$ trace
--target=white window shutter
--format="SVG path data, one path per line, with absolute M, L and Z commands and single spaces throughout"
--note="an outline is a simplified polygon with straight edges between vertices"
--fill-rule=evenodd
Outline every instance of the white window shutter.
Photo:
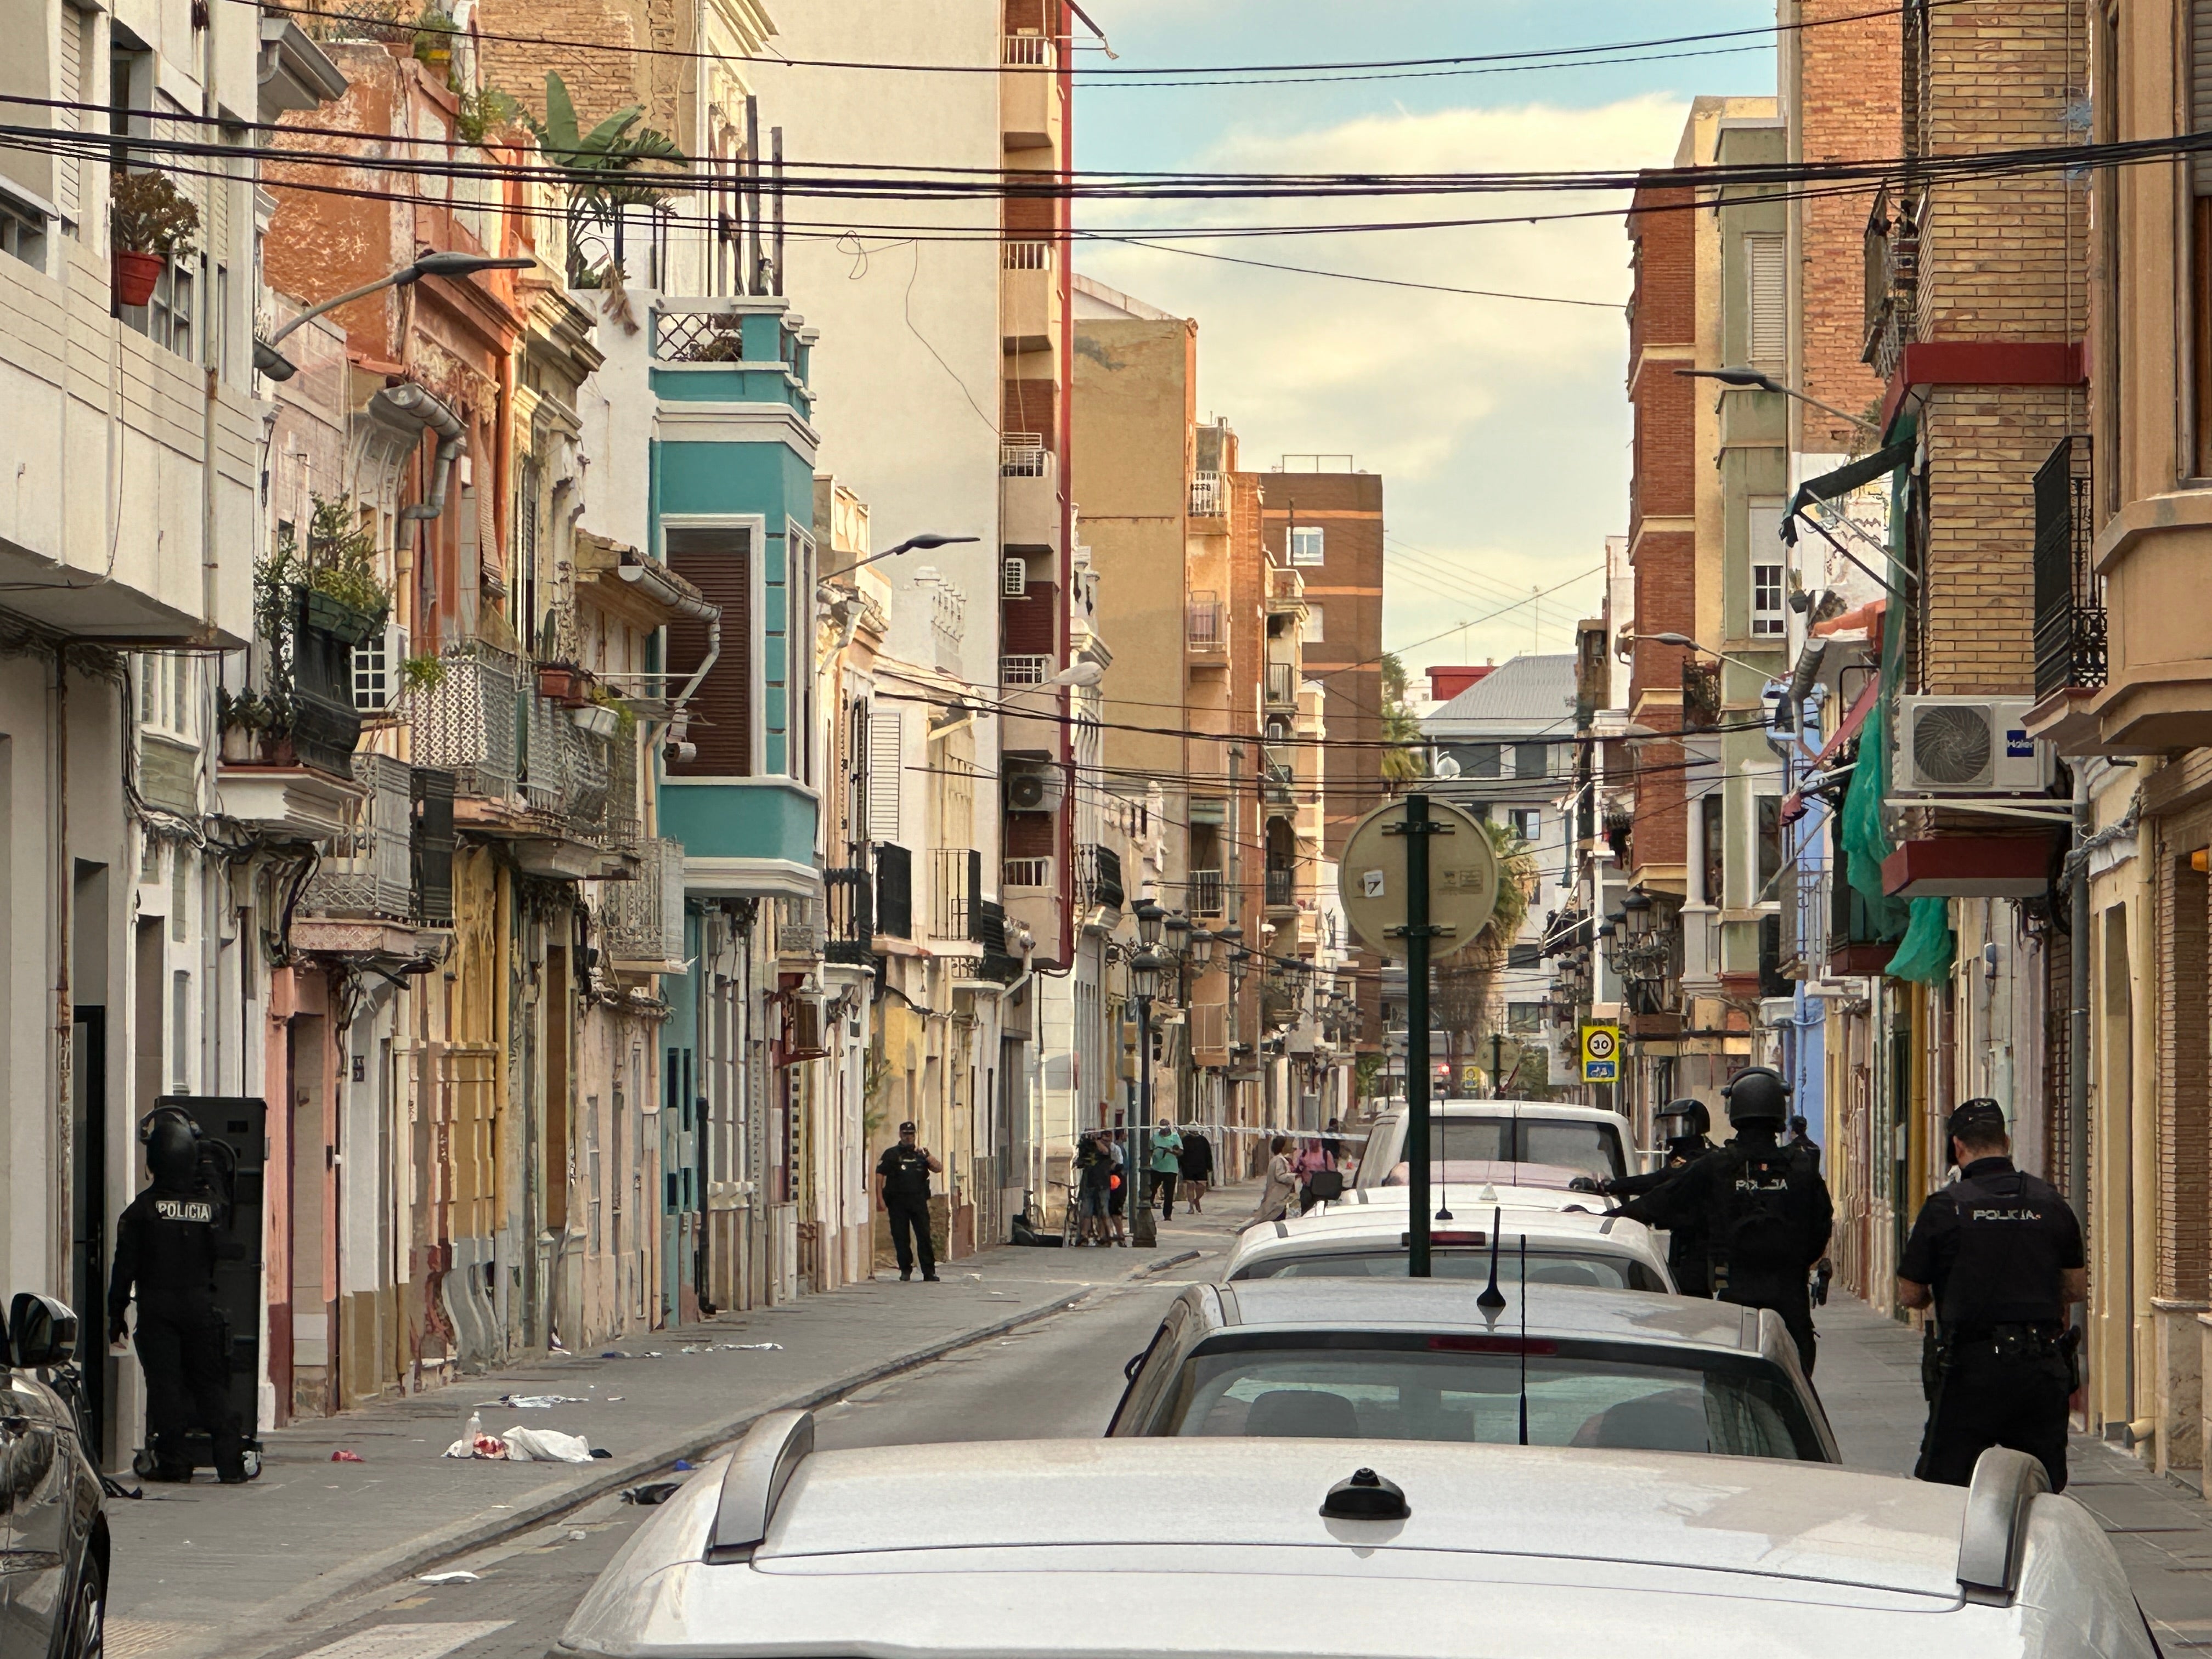
M 65 106 L 84 102 L 82 65 L 84 15 L 76 6 L 64 3 L 59 9 L 58 99 Z M 66 223 L 78 223 L 81 213 L 81 161 L 64 152 L 56 156 L 56 203 Z M 82 112 L 66 107 L 53 112 L 53 125 L 64 131 L 81 131 Z
M 1748 289 L 1749 356 L 1754 366 L 1781 366 L 1787 361 L 1787 289 L 1786 237 L 1781 233 L 1750 233 L 1744 239 Z
M 902 712 L 899 710 L 885 710 L 878 706 L 869 712 L 866 802 L 868 839 L 878 843 L 901 843 L 901 787 L 902 770 Z

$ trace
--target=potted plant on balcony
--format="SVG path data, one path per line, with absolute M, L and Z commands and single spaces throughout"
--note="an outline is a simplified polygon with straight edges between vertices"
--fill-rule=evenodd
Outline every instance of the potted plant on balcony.
M 124 306 L 143 306 L 149 301 L 171 257 L 193 252 L 192 236 L 200 227 L 198 209 L 164 173 L 118 170 L 112 175 L 111 189 L 111 226 L 113 242 L 113 276 L 118 298 Z
M 571 718 L 579 729 L 591 735 L 606 739 L 635 730 L 635 715 L 617 696 L 604 685 L 593 684 L 586 700 L 573 708 Z
M 539 664 L 538 670 L 538 690 L 542 696 L 571 708 L 578 708 L 590 700 L 590 681 L 587 672 L 573 663 L 557 659 Z

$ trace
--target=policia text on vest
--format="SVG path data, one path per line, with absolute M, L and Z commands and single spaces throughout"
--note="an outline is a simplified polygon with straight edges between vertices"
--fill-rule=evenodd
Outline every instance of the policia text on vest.
M 2084 1247 L 2079 1220 L 2055 1188 L 2013 1167 L 2003 1110 L 1995 1100 L 1978 1097 L 1953 1111 L 1948 1129 L 1960 1177 L 1925 1200 L 1909 1237 L 1898 1273 L 1899 1298 L 1907 1308 L 1934 1308 L 1936 1338 L 1927 1379 L 1929 1410 L 1916 1474 L 1928 1481 L 1967 1486 L 1980 1453 L 1994 1445 L 2019 1449 L 2044 1462 L 2054 1492 L 2067 1485 L 2067 1426 L 2080 1334 L 2067 1325 L 2067 1310 L 2087 1293 Z

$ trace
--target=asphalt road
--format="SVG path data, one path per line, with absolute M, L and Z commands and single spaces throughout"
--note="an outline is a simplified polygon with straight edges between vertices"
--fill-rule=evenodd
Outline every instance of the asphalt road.
M 1202 1259 L 1144 1284 L 1101 1288 L 1071 1310 L 862 1390 L 817 1413 L 818 1443 L 823 1449 L 948 1441 L 1091 1436 L 1102 1433 L 1122 1387 L 1121 1365 L 1146 1344 L 1175 1291 L 1209 1265 Z M 544 1659 L 575 1605 L 647 1512 L 608 1497 L 498 1547 L 447 1564 L 445 1570 L 474 1571 L 476 1580 L 437 1586 L 414 1583 L 366 1598 L 266 1653 L 278 1659 Z M 137 1659 L 111 1646 L 110 1659 Z

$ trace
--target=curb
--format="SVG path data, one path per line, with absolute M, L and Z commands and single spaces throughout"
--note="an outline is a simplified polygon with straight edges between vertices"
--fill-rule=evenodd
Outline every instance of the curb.
M 868 1367 L 753 1410 L 714 1427 L 618 1462 L 601 1462 L 592 1478 L 484 1519 L 465 1522 L 412 1540 L 371 1559 L 343 1586 L 331 1589 L 285 1613 L 276 1627 L 245 1639 L 260 1645 L 243 1648 L 239 1632 L 226 1632 L 222 1650 L 234 1656 L 262 1651 L 293 1638 L 295 1626 L 340 1602 L 399 1581 L 439 1563 L 481 1549 L 669 1468 L 679 1459 L 696 1462 L 739 1437 L 760 1418 L 775 1410 L 812 1409 L 891 1376 L 933 1363 L 958 1350 L 1071 1310 L 1105 1286 L 1095 1285 L 892 1357 Z M 1204 1251 L 1193 1249 L 1121 1273 L 1117 1282 L 1127 1285 L 1200 1258 Z

